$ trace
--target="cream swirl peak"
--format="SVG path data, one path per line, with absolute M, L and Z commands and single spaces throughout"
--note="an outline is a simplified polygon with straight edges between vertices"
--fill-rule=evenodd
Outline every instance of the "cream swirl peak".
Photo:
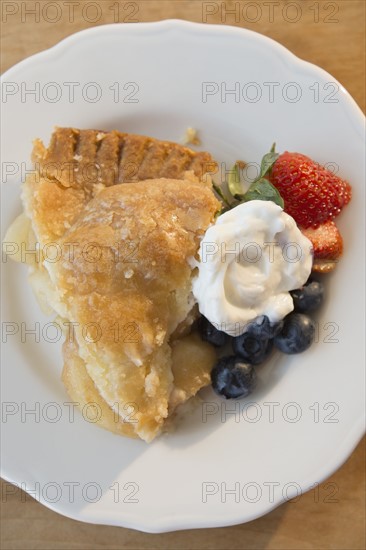
M 312 244 L 300 231 L 293 218 L 284 212 L 282 208 L 271 201 L 252 200 L 241 204 L 218 217 L 215 224 L 208 228 L 201 242 L 199 251 L 200 261 L 198 265 L 199 272 L 193 283 L 193 293 L 198 303 L 200 312 L 220 330 L 237 337 L 245 331 L 245 325 L 259 315 L 267 315 L 272 323 L 284 318 L 293 308 L 293 301 L 289 291 L 301 287 L 308 279 L 312 266 Z

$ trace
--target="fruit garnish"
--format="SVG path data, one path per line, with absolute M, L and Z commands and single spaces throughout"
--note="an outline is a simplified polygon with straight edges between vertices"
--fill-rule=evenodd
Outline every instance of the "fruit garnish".
M 285 152 L 280 155 L 275 152 L 275 143 L 270 150 L 262 159 L 259 175 L 252 183 L 247 191 L 243 193 L 240 177 L 240 170 L 245 164 L 241 161 L 237 161 L 229 173 L 227 184 L 229 197 L 225 196 L 220 186 L 214 185 L 214 189 L 226 205 L 221 213 L 249 200 L 271 200 L 283 208 L 288 214 L 292 216 L 301 228 L 316 228 L 320 225 L 335 218 L 348 203 L 351 198 L 351 187 L 347 181 L 342 179 L 326 168 L 317 163 L 305 155 L 298 153 Z
M 275 152 L 275 142 L 271 148 L 270 152 L 263 156 L 261 163 L 260 172 L 257 178 L 252 183 L 246 193 L 233 195 L 241 202 L 246 202 L 250 200 L 269 200 L 277 204 L 282 208 L 284 207 L 284 202 L 279 192 L 270 182 L 266 177 L 270 173 L 273 166 L 279 156 L 279 154 Z M 230 179 L 228 184 L 230 192 L 232 192 L 230 188 Z
M 275 144 L 273 144 L 271 150 L 262 158 L 260 172 L 258 176 L 252 183 L 247 191 L 243 194 L 242 186 L 240 180 L 240 169 L 246 165 L 241 161 L 237 161 L 229 172 L 227 185 L 230 197 L 226 197 L 220 187 L 214 184 L 213 188 L 223 201 L 226 204 L 221 213 L 235 207 L 244 202 L 252 200 L 260 200 L 271 201 L 283 208 L 284 202 L 279 192 L 266 177 L 270 172 L 279 155 L 275 150 Z
M 324 286 L 321 282 L 309 280 L 304 286 L 300 288 L 290 292 L 293 299 L 295 311 L 303 313 L 317 309 L 321 304 L 323 300 L 324 292 Z
M 246 166 L 242 161 L 236 161 L 235 165 L 232 168 L 229 172 L 227 186 L 228 184 L 228 189 L 232 197 L 238 200 L 240 200 L 243 194 L 242 191 L 242 186 L 240 180 L 240 165 Z
M 297 153 L 283 152 L 275 162 L 268 177 L 271 182 L 278 190 L 285 202 L 285 211 L 294 218 L 298 225 L 303 228 L 316 227 L 336 217 L 350 200 L 351 196 L 351 188 L 348 182 L 340 178 L 327 169 L 303 154 Z
M 230 209 L 233 207 L 231 203 L 228 198 L 226 198 L 220 186 L 219 186 L 214 183 L 212 185 L 214 190 L 220 198 L 221 198 L 225 205 L 225 210 Z M 223 213 L 223 211 L 222 209 L 219 213 L 219 214 Z
M 228 399 L 244 397 L 248 396 L 252 391 L 256 384 L 256 373 L 254 367 L 250 364 L 244 363 L 240 358 L 233 356 L 227 356 L 222 358 L 221 358 L 212 371 L 211 374 L 212 387 L 216 393 Z
M 308 316 L 301 313 L 291 313 L 285 317 L 283 329 L 281 331 L 274 339 L 274 343 L 277 348 L 284 353 L 291 354 L 301 353 L 310 347 L 314 339 L 315 333 L 315 322 Z
M 328 272 L 335 268 L 336 264 L 343 252 L 343 239 L 334 221 L 329 221 L 320 225 L 316 229 L 312 228 L 308 228 L 306 229 L 300 228 L 302 232 L 311 242 L 313 246 L 314 260 L 313 271 Z
M 269 320 L 267 316 L 259 317 L 248 325 L 244 333 L 234 338 L 232 344 L 233 350 L 236 355 L 240 357 L 246 362 L 255 365 L 262 363 L 271 353 L 273 346 L 273 341 L 270 336 L 271 332 L 271 328 Z
M 228 334 L 218 329 L 203 316 L 201 316 L 198 323 L 201 336 L 202 340 L 206 341 L 216 347 L 220 347 L 225 345 L 230 338 Z
M 282 208 L 284 208 L 284 201 L 277 189 L 265 178 L 262 178 L 252 183 L 247 192 L 243 195 L 242 202 L 246 202 L 250 200 L 269 200 L 280 206 Z

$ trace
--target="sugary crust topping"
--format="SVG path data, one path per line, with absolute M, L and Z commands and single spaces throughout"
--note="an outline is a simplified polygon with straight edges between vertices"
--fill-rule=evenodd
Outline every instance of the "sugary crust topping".
M 32 158 L 38 172 L 28 177 L 23 189 L 23 199 L 28 217 L 33 219 L 37 229 L 37 235 L 40 240 L 49 242 L 60 238 L 64 233 L 66 228 L 70 227 L 88 202 L 105 188 L 118 184 L 152 179 L 163 178 L 194 181 L 211 188 L 211 180 L 207 172 L 215 172 L 217 164 L 207 152 L 195 152 L 178 144 L 154 139 L 148 137 L 121 133 L 116 131 L 106 133 L 96 130 L 79 130 L 71 128 L 57 128 L 53 134 L 47 150 L 40 140 L 35 140 Z
M 123 133 L 117 131 L 105 132 L 97 130 L 80 130 L 73 128 L 57 128 L 53 134 L 47 150 L 39 139 L 34 142 L 33 161 L 38 162 L 48 177 L 54 177 L 64 187 L 82 188 L 89 191 L 93 185 L 100 183 L 109 186 L 124 182 L 134 182 L 154 178 L 167 178 L 180 179 L 185 171 L 192 170 L 199 179 L 207 172 L 214 172 L 217 165 L 213 160 L 210 154 L 205 152 L 195 152 L 184 146 L 171 142 L 157 140 L 149 137 Z

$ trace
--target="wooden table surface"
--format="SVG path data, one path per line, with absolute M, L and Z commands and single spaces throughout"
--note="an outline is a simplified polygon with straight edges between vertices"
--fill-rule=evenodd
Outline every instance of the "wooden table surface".
M 301 58 L 321 66 L 343 84 L 361 108 L 365 111 L 365 0 L 314 1 L 242 1 L 208 2 L 177 0 L 106 1 L 50 2 L 8 1 L 2 0 L 1 5 L 2 54 L 1 67 L 2 72 L 28 56 L 52 46 L 65 37 L 84 28 L 106 23 L 136 21 L 153 21 L 170 18 L 177 18 L 206 23 L 227 23 L 254 30 L 273 38 L 288 48 Z M 65 518 L 47 509 L 36 501 L 18 491 L 9 496 L 9 483 L 2 482 L 1 512 L 2 516 L 1 549 L 68 549 L 245 549 L 365 549 L 365 445 L 362 441 L 344 466 L 327 480 L 337 487 L 337 502 L 328 502 L 325 484 L 320 485 L 320 491 L 312 491 L 302 496 L 298 502 L 286 503 L 266 516 L 246 524 L 224 528 L 183 531 L 158 535 L 151 535 L 116 527 L 88 525 Z M 36 7 L 36 14 L 29 12 Z

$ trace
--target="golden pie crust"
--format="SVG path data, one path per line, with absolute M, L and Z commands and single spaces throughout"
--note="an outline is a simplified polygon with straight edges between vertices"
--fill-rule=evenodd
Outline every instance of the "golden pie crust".
M 208 153 L 197 153 L 177 144 L 123 133 L 57 128 L 48 148 L 36 139 L 32 156 L 37 170 L 27 178 L 22 195 L 26 215 L 43 252 L 43 262 L 34 262 L 30 268 L 34 286 L 57 314 L 65 332 L 63 381 L 71 397 L 80 407 L 93 402 L 98 412 L 96 423 L 113 432 L 150 441 L 161 432 L 168 417 L 183 403 L 209 382 L 209 374 L 215 360 L 215 352 L 194 333 L 188 334 L 197 313 L 191 291 L 200 240 L 221 206 L 214 195 L 207 172 L 214 171 L 215 163 Z M 58 252 L 57 262 L 46 254 L 52 248 Z

